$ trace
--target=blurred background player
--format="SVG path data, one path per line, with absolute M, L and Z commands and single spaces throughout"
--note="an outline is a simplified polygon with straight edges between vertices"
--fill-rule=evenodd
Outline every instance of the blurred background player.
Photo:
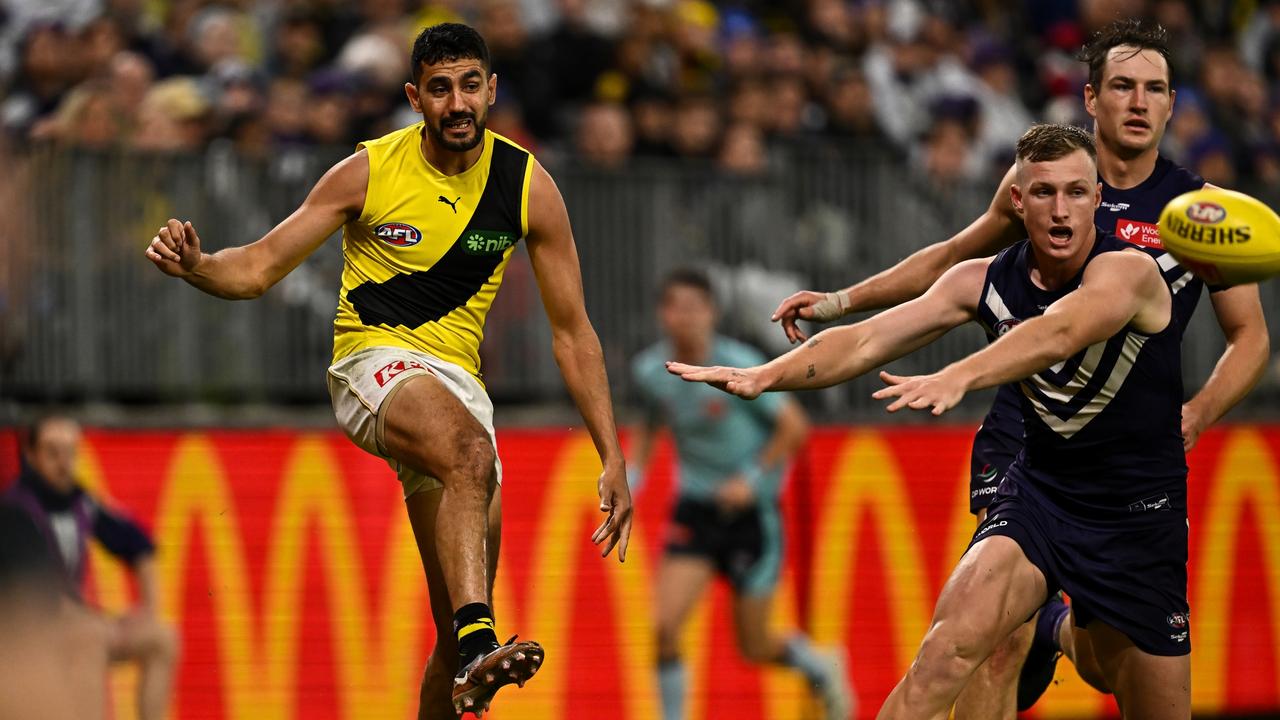
M 413 43 L 410 79 L 402 89 L 419 121 L 361 146 L 326 172 L 299 209 L 256 242 L 205 255 L 193 225 L 170 219 L 150 244 L 145 254 L 161 271 L 224 299 L 256 298 L 278 282 L 339 229 L 343 229 L 343 271 L 328 379 L 334 413 L 347 436 L 365 451 L 387 460 L 398 473 L 428 584 L 437 637 L 421 686 L 419 718 L 485 711 L 499 687 L 524 684 L 540 668 L 544 649 L 533 641 L 498 643 L 491 598 L 501 537 L 501 465 L 497 455 L 492 403 L 481 380 L 479 346 L 487 315 L 517 244 L 524 239 L 552 330 L 552 349 L 563 377 L 593 439 L 603 470 L 596 485 L 605 519 L 592 536 L 606 556 L 617 546 L 619 562 L 624 559 L 631 525 L 631 505 L 600 343 L 586 312 L 576 248 L 565 204 L 552 178 L 527 150 L 485 128 L 498 89 L 485 40 L 471 27 L 453 22 L 424 27 Z
M 683 720 L 686 680 L 678 643 L 682 625 L 715 576 L 725 576 L 733 591 L 734 623 L 739 649 L 750 663 L 784 665 L 802 673 L 821 701 L 827 720 L 850 718 L 854 705 L 842 652 L 814 650 L 807 637 L 797 632 L 785 637 L 769 630 L 769 613 L 783 558 L 783 531 L 778 500 L 787 463 L 806 440 L 809 421 L 791 397 L 775 393 L 750 401 L 726 395 L 709 387 L 685 384 L 665 371 L 664 362 L 672 358 L 696 364 L 758 364 L 763 358 L 755 349 L 716 333 L 717 312 L 712 286 L 706 274 L 690 268 L 671 272 L 661 285 L 657 317 L 665 339 L 638 354 L 631 365 L 646 417 L 633 435 L 630 469 L 634 484 L 639 485 L 651 455 L 655 433 L 664 426 L 670 430 L 678 458 L 678 490 L 656 583 L 658 672 L 664 720 Z
M 1156 224 L 1163 206 L 1180 194 L 1205 186 L 1204 179 L 1161 156 L 1158 149 L 1174 107 L 1167 32 L 1157 24 L 1136 20 L 1119 20 L 1106 25 L 1082 48 L 1079 56 L 1089 67 L 1088 83 L 1084 89 L 1084 107 L 1093 120 L 1103 198 L 1095 214 L 1096 225 L 1155 256 L 1175 298 L 1174 317 L 1181 337 L 1193 315 L 1206 284 L 1179 265 L 1160 245 Z M 793 342 L 805 336 L 795 325 L 796 318 L 831 320 L 848 313 L 889 306 L 917 296 L 952 265 L 965 259 L 990 255 L 1026 234 L 1009 194 L 1015 171 L 1010 169 L 986 212 L 956 236 L 921 250 L 890 269 L 835 293 L 800 292 L 786 299 L 773 314 Z M 981 670 L 957 703 L 957 717 L 1014 717 L 1015 708 L 1028 709 L 1050 684 L 1059 652 L 1065 652 L 1087 682 L 1100 691 L 1110 692 L 1094 659 L 1087 634 L 1075 632 L 1065 604 L 1055 596 L 1032 625 L 1021 627 Z M 1200 434 L 1243 398 L 1264 373 L 1269 355 L 1269 339 L 1257 285 L 1209 288 L 1213 310 L 1226 342 L 1212 375 L 1182 409 L 1181 427 L 1185 448 L 1190 451 Z M 1023 422 L 1016 387 L 1001 388 L 974 441 L 970 480 L 970 508 L 981 526 L 1002 477 L 1023 445 Z
M 105 715 L 109 625 L 99 615 L 88 610 L 76 595 L 59 561 L 27 513 L 17 507 L 0 502 L 0 639 L 0 720 L 97 720 Z
M 16 481 L 4 496 L 5 503 L 26 513 L 65 573 L 68 587 L 78 589 L 84 581 L 90 537 L 130 568 L 138 589 L 138 603 L 122 616 L 106 618 L 106 647 L 110 662 L 136 662 L 139 667 L 137 711 L 141 720 L 162 720 L 169 704 L 179 644 L 175 630 L 158 617 L 159 591 L 154 558 L 155 547 L 145 530 L 129 518 L 104 504 L 76 483 L 75 472 L 81 437 L 79 425 L 71 418 L 53 415 L 42 418 L 32 424 L 26 442 L 25 463 Z

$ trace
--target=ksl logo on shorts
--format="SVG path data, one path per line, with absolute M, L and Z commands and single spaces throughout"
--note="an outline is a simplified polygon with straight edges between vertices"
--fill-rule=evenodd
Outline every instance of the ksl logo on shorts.
M 1167 620 L 1169 626 L 1175 630 L 1181 630 L 1187 627 L 1189 620 L 1187 613 L 1177 612 L 1168 615 Z
M 413 226 L 404 223 L 390 222 L 377 226 L 374 230 L 376 236 L 384 243 L 393 247 L 408 247 L 418 244 L 422 238 L 421 232 Z
M 420 362 L 412 360 L 408 361 L 399 360 L 391 363 L 374 372 L 374 379 L 380 387 L 383 387 L 394 378 L 405 371 L 412 369 L 427 369 Z

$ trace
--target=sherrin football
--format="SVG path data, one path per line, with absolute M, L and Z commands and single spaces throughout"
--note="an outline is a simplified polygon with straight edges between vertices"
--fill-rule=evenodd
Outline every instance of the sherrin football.
M 1178 196 L 1166 205 L 1159 219 L 1159 234 L 1164 247 L 1185 267 L 1210 284 L 1228 285 L 1258 282 L 1280 273 L 1280 216 L 1256 198 L 1237 192 L 1218 188 L 1204 188 Z

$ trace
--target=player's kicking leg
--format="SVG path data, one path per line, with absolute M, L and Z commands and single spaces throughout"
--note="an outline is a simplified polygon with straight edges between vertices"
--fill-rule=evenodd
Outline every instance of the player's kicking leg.
M 489 600 L 493 566 L 489 556 L 491 503 L 497 487 L 496 450 L 487 431 L 445 385 L 429 372 L 404 380 L 382 405 L 382 442 L 392 458 L 425 475 L 437 479 L 442 487 L 427 493 L 429 499 L 416 500 L 411 490 L 407 505 L 418 541 L 432 596 L 432 609 L 438 633 L 437 643 L 451 639 L 456 643 L 458 671 L 452 689 L 453 708 L 458 712 L 482 712 L 498 688 L 511 682 L 522 684 L 536 672 L 542 660 L 542 647 L 529 641 L 499 647 Z M 435 704 L 433 669 L 424 680 L 424 693 Z M 420 718 L 445 717 L 434 706 L 421 709 Z M 440 661 L 438 646 L 432 657 Z
M 959 693 L 978 667 L 1003 640 L 1027 619 L 1048 595 L 1045 577 L 1023 552 L 1017 541 L 1003 535 L 991 535 L 975 543 L 960 561 L 940 595 L 931 626 L 913 663 L 880 710 L 878 717 L 884 719 L 945 720 Z
M 452 621 L 453 610 L 441 571 L 435 543 L 434 527 L 442 493 L 438 489 L 428 492 L 417 493 L 406 499 L 406 505 L 426 574 L 436 635 L 436 642 L 428 661 L 420 689 L 419 720 L 450 719 L 457 715 L 452 702 L 454 680 L 459 668 L 458 644 Z M 492 592 L 500 549 L 501 529 L 501 489 L 494 494 L 489 513 L 489 536 L 487 552 L 489 563 L 489 599 L 492 606 Z

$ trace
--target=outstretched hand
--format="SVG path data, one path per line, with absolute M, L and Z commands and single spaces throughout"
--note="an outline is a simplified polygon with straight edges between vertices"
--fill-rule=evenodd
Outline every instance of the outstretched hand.
M 745 369 L 719 366 L 711 367 L 704 367 L 675 362 L 666 362 L 667 371 L 689 382 L 703 382 L 723 391 L 749 400 L 758 397 L 766 388 L 757 368 Z
M 606 467 L 600 476 L 598 482 L 598 491 L 600 499 L 599 511 L 607 513 L 607 517 L 592 535 L 592 542 L 597 545 L 606 543 L 601 557 L 606 557 L 617 545 L 619 562 L 625 561 L 632 521 L 633 505 L 624 467 L 612 468 Z
M 931 407 L 933 416 L 939 416 L 959 403 L 966 393 L 964 383 L 950 375 L 945 370 L 931 375 L 911 376 L 897 376 L 884 371 L 879 372 L 879 378 L 889 386 L 873 393 L 873 398 L 880 400 L 897 398 L 886 407 L 887 412 L 894 412 L 905 407 L 910 409 L 921 410 Z
M 848 301 L 838 292 L 823 293 L 811 291 L 801 291 L 791 295 L 782 302 L 771 316 L 771 321 L 780 322 L 787 339 L 793 344 L 805 341 L 808 336 L 797 326 L 797 320 L 801 319 L 819 322 L 828 322 L 843 317 Z
M 161 227 L 147 248 L 145 255 L 163 272 L 174 277 L 186 277 L 191 274 L 201 258 L 200 240 L 191 222 L 180 221 L 170 218 L 165 226 Z

